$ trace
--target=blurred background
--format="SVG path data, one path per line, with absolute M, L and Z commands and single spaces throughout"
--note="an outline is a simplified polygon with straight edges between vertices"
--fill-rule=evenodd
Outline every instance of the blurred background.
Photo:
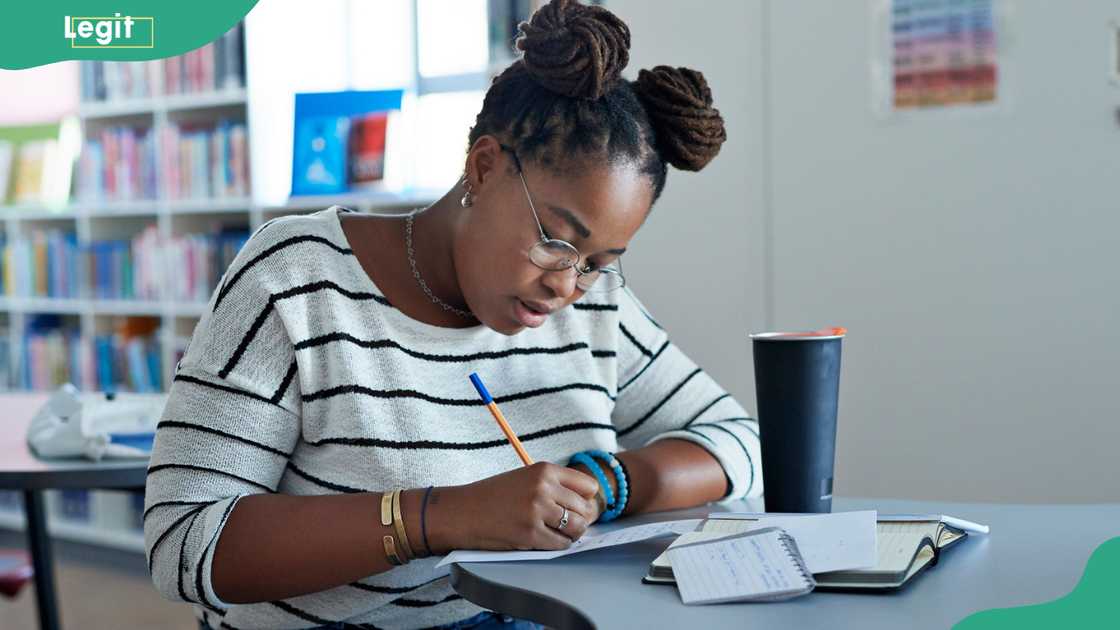
M 729 134 L 719 157 L 700 174 L 671 172 L 665 193 L 626 255 L 627 280 L 683 349 L 750 408 L 755 408 L 749 331 L 845 326 L 836 480 L 838 495 L 1008 502 L 1099 502 L 1120 500 L 1114 462 L 1120 437 L 1120 292 L 1116 288 L 1120 220 L 1120 5 L 1111 0 L 1052 3 L 1041 0 L 709 0 L 703 3 L 611 0 L 602 3 L 630 25 L 633 41 L 628 78 L 653 65 L 689 66 L 705 72 Z M 511 62 L 516 26 L 539 4 L 536 0 L 319 0 L 262 0 L 236 28 L 202 49 L 175 58 L 135 63 L 66 62 L 0 74 L 0 389 L 49 390 L 66 381 L 86 390 L 163 391 L 216 282 L 251 230 L 276 215 L 314 211 L 338 202 L 367 211 L 396 212 L 428 204 L 454 185 L 462 169 L 467 133 L 491 78 Z M 142 557 L 135 496 L 74 491 L 51 499 L 52 527 L 58 537 Z M 21 528 L 18 494 L 0 497 L 0 530 Z

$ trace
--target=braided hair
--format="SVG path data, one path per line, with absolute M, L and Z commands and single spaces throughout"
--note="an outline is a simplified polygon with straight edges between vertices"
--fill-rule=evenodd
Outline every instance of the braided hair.
M 468 138 L 471 146 L 483 135 L 489 134 L 515 149 L 523 160 L 534 161 L 555 172 L 572 172 L 589 163 L 632 164 L 651 180 L 655 201 L 663 190 L 669 163 L 681 170 L 699 171 L 718 153 L 726 135 L 722 116 L 712 105 L 712 94 L 702 74 L 692 69 L 661 66 L 639 71 L 637 80 L 631 82 L 620 75 L 629 61 L 630 31 L 626 24 L 603 7 L 582 5 L 576 0 L 553 0 L 520 25 L 515 47 L 523 54 L 492 81 Z

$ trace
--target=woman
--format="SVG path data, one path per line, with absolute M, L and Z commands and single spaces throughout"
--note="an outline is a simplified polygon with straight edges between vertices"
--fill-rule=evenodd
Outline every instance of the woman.
M 524 23 L 518 45 L 524 56 L 494 80 L 475 123 L 461 181 L 434 205 L 403 217 L 361 215 L 336 207 L 309 216 L 279 218 L 259 229 L 229 267 L 178 368 L 157 436 L 147 487 L 144 536 L 154 581 L 165 597 L 193 602 L 204 625 L 235 628 L 364 627 L 486 627 L 526 623 L 494 615 L 461 598 L 432 570 L 438 556 L 454 549 L 556 549 L 566 547 L 597 520 L 761 494 L 757 429 L 739 404 L 680 352 L 625 285 L 620 258 L 666 183 L 666 164 L 698 171 L 718 152 L 725 131 L 702 74 L 660 66 L 630 82 L 619 76 L 628 60 L 629 30 L 623 22 L 602 8 L 555 0 Z M 478 371 L 537 464 L 523 467 L 466 378 Z

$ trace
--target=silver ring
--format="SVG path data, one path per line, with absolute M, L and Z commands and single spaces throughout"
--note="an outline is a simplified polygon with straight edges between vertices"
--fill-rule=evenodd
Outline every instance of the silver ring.
M 563 508 L 563 512 L 558 524 L 557 529 L 562 530 L 568 524 L 569 520 L 569 512 L 567 508 Z

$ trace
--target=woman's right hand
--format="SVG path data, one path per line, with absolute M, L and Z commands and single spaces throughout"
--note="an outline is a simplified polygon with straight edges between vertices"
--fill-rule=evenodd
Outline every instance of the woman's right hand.
M 597 519 L 599 514 L 595 496 L 599 488 L 597 480 L 577 470 L 547 462 L 539 462 L 527 467 L 522 467 L 462 486 L 444 489 L 446 497 L 442 517 L 449 519 L 447 545 L 452 549 L 516 550 L 563 550 L 583 535 L 589 525 Z M 568 511 L 568 521 L 563 528 L 558 528 L 565 507 Z

